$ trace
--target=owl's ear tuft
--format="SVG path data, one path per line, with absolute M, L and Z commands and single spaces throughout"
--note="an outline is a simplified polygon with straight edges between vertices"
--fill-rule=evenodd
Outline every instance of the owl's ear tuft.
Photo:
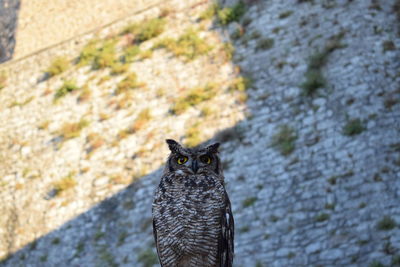
M 218 153 L 218 149 L 220 145 L 220 143 L 218 142 L 213 144 L 212 144 L 206 147 L 206 150 L 210 153 Z
M 178 149 L 182 146 L 179 143 L 172 139 L 166 139 L 166 143 L 168 144 L 169 148 L 172 151 L 170 152 L 174 152 L 176 153 L 180 150 Z

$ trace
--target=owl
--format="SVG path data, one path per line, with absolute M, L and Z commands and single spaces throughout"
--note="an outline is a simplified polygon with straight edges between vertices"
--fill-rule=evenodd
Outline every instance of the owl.
M 221 162 L 218 154 L 219 142 L 202 148 L 185 148 L 174 140 L 166 139 L 167 143 L 171 152 L 168 158 L 158 187 L 155 194 L 152 206 L 153 222 L 153 231 L 158 255 L 161 266 L 166 267 L 232 267 L 234 252 L 234 220 L 232 214 L 230 201 L 224 186 L 224 179 Z

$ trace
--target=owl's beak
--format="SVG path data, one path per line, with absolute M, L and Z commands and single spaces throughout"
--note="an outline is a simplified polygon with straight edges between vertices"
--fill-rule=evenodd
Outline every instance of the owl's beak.
M 198 169 L 198 164 L 197 160 L 193 160 L 192 162 L 192 166 L 191 167 L 194 173 L 197 173 Z

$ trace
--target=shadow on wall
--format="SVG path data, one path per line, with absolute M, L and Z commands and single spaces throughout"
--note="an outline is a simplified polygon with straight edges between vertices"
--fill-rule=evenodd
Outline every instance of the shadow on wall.
M 130 264 L 137 262 L 143 266 L 152 266 L 158 263 L 153 236 L 151 208 L 153 197 L 163 171 L 162 167 L 139 179 L 111 197 L 102 201 L 84 213 L 65 223 L 60 227 L 30 243 L 9 256 L 5 261 L 0 262 L 0 266 L 17 266 L 28 259 L 30 266 L 56 266 L 60 264 L 64 266 L 116 266 Z M 203 146 L 215 141 L 226 142 L 241 142 L 236 125 L 220 132 L 210 140 L 200 144 Z M 225 151 L 221 151 L 223 157 Z
M 16 30 L 17 28 L 18 14 L 20 7 L 20 0 L 0 0 L 0 63 L 4 62 L 11 59 L 13 55 L 16 41 L 15 40 Z

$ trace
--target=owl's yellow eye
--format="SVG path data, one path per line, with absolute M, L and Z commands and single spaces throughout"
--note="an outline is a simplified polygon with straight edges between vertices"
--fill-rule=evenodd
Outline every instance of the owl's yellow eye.
M 184 156 L 180 156 L 177 160 L 177 163 L 181 165 L 187 162 L 188 158 Z
M 209 156 L 205 155 L 204 155 L 200 157 L 201 162 L 202 162 L 206 164 L 210 164 L 211 162 L 211 158 Z

